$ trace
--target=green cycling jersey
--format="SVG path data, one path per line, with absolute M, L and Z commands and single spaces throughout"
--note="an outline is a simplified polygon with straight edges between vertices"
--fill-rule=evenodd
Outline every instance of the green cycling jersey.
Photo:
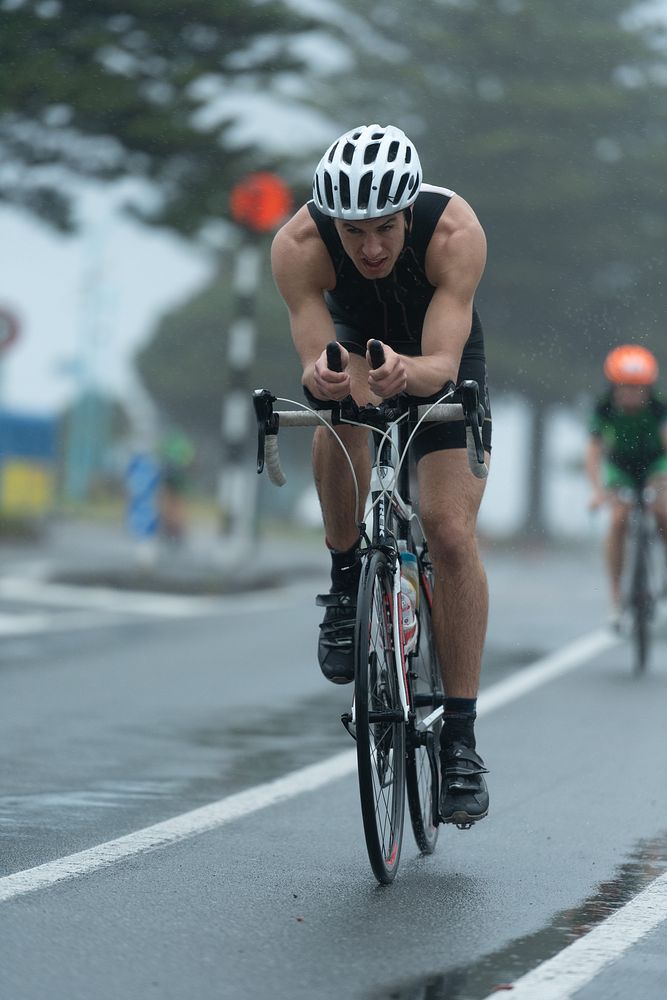
M 625 410 L 615 404 L 612 393 L 608 393 L 599 400 L 592 415 L 589 428 L 592 435 L 601 440 L 607 467 L 605 479 L 608 486 L 630 485 L 643 482 L 656 472 L 667 472 L 667 461 L 662 433 L 667 424 L 667 405 L 652 393 L 644 406 L 635 410 Z

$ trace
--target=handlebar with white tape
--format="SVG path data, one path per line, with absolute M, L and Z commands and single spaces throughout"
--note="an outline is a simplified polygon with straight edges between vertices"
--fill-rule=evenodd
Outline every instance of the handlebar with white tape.
M 298 410 L 294 411 L 274 411 L 274 416 L 277 420 L 276 433 L 267 433 L 264 446 L 265 463 L 270 480 L 277 486 L 286 484 L 286 478 L 281 466 L 278 446 L 277 431 L 280 426 L 305 427 L 314 427 L 320 424 L 333 425 L 333 410 Z M 417 418 L 425 423 L 448 422 L 464 420 L 464 412 L 461 403 L 440 403 L 438 404 L 423 404 L 416 407 Z M 477 478 L 485 478 L 489 472 L 486 464 L 478 461 L 476 448 L 471 428 L 466 426 L 467 452 L 470 469 Z M 341 424 L 345 423 L 345 419 L 339 419 Z

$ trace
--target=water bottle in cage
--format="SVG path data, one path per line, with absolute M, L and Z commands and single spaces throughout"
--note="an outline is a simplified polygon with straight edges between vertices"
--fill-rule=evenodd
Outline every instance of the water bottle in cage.
M 401 577 L 401 593 L 400 597 L 403 634 L 406 655 L 416 650 L 418 633 L 417 610 L 419 588 L 418 569 L 416 556 L 401 546 L 400 551 Z

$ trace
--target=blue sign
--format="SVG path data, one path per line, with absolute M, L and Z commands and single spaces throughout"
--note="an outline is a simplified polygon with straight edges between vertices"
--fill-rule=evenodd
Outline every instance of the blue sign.
M 157 534 L 159 525 L 158 491 L 160 480 L 160 471 L 157 461 L 149 454 L 136 454 L 129 462 L 126 473 L 127 515 L 127 521 L 130 532 L 140 538 L 152 537 Z

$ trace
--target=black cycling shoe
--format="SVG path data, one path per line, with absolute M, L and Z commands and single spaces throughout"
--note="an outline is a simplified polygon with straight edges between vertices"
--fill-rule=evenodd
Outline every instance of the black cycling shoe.
M 442 823 L 453 823 L 461 829 L 467 829 L 474 823 L 487 816 L 489 804 L 489 795 L 483 775 L 488 772 L 481 757 L 464 741 L 455 741 L 441 750 L 442 782 L 439 810 Z
M 320 633 L 318 647 L 318 658 L 320 667 L 325 677 L 334 683 L 342 684 L 352 682 L 354 678 L 353 644 L 356 615 L 356 593 L 331 593 L 317 596 L 316 603 L 326 608 L 324 618 L 320 626 Z

